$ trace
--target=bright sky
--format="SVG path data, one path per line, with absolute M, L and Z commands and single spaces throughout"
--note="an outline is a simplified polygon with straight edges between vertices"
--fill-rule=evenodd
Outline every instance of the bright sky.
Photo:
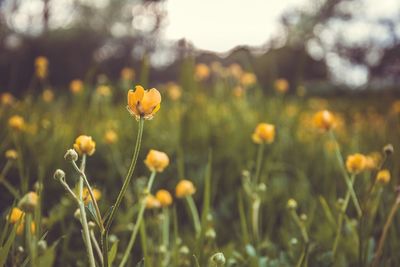
M 168 25 L 164 36 L 168 39 L 177 39 L 184 38 L 190 40 L 197 48 L 221 52 L 225 52 L 238 45 L 243 44 L 259 46 L 267 42 L 270 37 L 278 32 L 278 20 L 282 13 L 289 7 L 298 6 L 307 1 L 303 0 L 213 0 L 169 0 L 166 4 L 166 9 L 168 13 Z

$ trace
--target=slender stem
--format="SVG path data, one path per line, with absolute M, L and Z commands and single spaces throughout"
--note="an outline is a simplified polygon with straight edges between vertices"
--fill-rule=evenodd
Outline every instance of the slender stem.
M 346 170 L 345 165 L 338 143 L 334 134 L 332 130 L 328 132 L 330 133 L 331 138 L 335 143 L 335 153 L 340 165 L 346 185 L 347 186 L 350 193 L 350 195 L 357 211 L 358 217 L 362 217 L 362 212 L 358 199 L 354 190 L 353 185 L 350 179 L 349 175 Z
M 31 225 L 32 225 L 32 214 L 28 213 L 26 216 L 25 229 L 27 241 L 28 244 L 27 245 L 29 249 L 29 255 L 31 259 L 31 266 L 34 267 L 35 267 L 37 262 L 36 257 L 36 248 L 34 238 Z
M 262 166 L 264 150 L 265 145 L 262 142 L 260 145 L 259 143 L 257 154 L 256 168 L 255 177 L 254 181 L 256 185 L 258 184 L 260 176 Z
M 121 262 L 119 266 L 120 267 L 121 267 L 125 266 L 136 239 L 136 237 L 140 228 L 140 224 L 142 223 L 143 215 L 145 210 L 146 204 L 146 200 L 147 194 L 149 194 L 156 175 L 156 171 L 153 171 L 148 182 L 145 193 L 145 197 L 142 198 L 140 204 L 139 213 L 136 222 L 132 231 L 130 239 L 125 251 Z
M 194 228 L 196 233 L 196 237 L 198 237 L 200 235 L 201 231 L 201 225 L 199 216 L 197 208 L 195 204 L 192 196 L 187 196 L 186 199 L 187 202 L 189 207 L 190 213 L 191 213 L 194 225 Z
M 166 251 L 168 251 L 169 243 L 169 231 L 170 221 L 169 208 L 167 207 L 163 207 L 163 216 L 162 229 L 162 233 L 163 245 Z M 168 266 L 170 255 L 169 253 L 165 253 L 162 262 L 162 266 Z
M 140 149 L 142 136 L 143 132 L 144 118 L 140 118 L 138 128 L 138 133 L 135 148 L 130 166 L 129 167 L 128 172 L 125 178 L 123 185 L 115 203 L 112 208 L 110 215 L 105 226 L 105 228 L 102 232 L 102 248 L 103 252 L 104 262 L 103 266 L 108 267 L 108 237 L 109 231 L 116 214 L 117 210 L 118 210 L 122 200 L 129 185 L 135 168 Z
M 343 205 L 340 210 L 336 232 L 336 236 L 334 242 L 332 252 L 333 250 L 333 257 L 335 257 L 337 250 L 338 245 L 340 240 L 341 233 L 343 226 L 344 218 L 350 199 L 350 190 L 348 189 L 346 193 L 346 194 Z M 353 174 L 350 179 L 352 184 L 353 184 L 355 179 L 355 175 Z
M 75 170 L 80 174 L 80 178 L 84 181 L 87 188 L 93 204 L 94 204 L 95 209 L 98 222 L 100 227 L 100 231 L 103 231 L 104 229 L 103 223 L 100 211 L 92 189 L 89 183 L 86 175 L 84 171 L 80 169 L 74 161 L 72 161 L 72 164 Z
M 385 242 L 388 232 L 389 229 L 392 224 L 395 215 L 400 205 L 400 195 L 398 195 L 395 201 L 392 206 L 391 210 L 386 221 L 381 235 L 379 240 L 378 245 L 372 265 L 374 267 L 378 266 L 380 257 L 381 257 L 383 250 Z
M 90 236 L 95 248 L 97 254 L 99 259 L 100 259 L 101 264 L 103 264 L 103 256 L 101 250 L 97 241 L 93 230 L 90 230 Z
M 85 244 L 86 246 L 89 259 L 89 262 L 91 267 L 95 267 L 95 261 L 89 231 L 89 229 L 86 216 L 85 206 L 83 200 L 83 178 L 80 177 L 78 184 L 79 186 L 79 206 L 81 217 L 81 222 L 83 230 Z M 86 155 L 83 155 L 81 167 L 81 171 L 84 171 L 85 167 L 86 157 Z
M 252 205 L 252 228 L 254 237 L 254 241 L 258 244 L 259 236 L 259 213 L 261 202 L 260 198 L 258 197 L 256 197 L 253 202 Z

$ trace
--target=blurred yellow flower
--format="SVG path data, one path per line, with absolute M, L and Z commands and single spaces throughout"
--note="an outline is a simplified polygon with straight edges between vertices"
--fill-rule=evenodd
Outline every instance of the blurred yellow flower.
M 31 191 L 24 195 L 18 203 L 18 207 L 23 211 L 27 213 L 33 213 L 35 209 L 38 204 L 38 198 L 39 198 L 36 192 Z
M 321 130 L 326 131 L 330 130 L 331 128 L 335 126 L 335 118 L 332 113 L 327 110 L 323 110 L 316 113 L 313 118 L 313 122 L 315 127 Z
M 228 68 L 228 73 L 233 77 L 238 80 L 240 80 L 240 76 L 241 77 L 243 72 L 242 68 L 239 64 L 235 63 L 231 64 Z
M 105 133 L 104 138 L 105 142 L 110 145 L 116 143 L 118 141 L 118 137 L 117 133 L 113 130 L 107 130 Z
M 377 173 L 376 180 L 380 183 L 385 184 L 389 183 L 390 179 L 391 179 L 391 175 L 389 171 L 390 170 L 384 169 L 382 170 L 381 170 Z
M 23 219 L 23 217 L 25 214 L 22 210 L 16 207 L 12 209 L 10 213 L 7 217 L 7 219 L 10 223 L 14 224 L 18 222 L 19 220 Z
M 75 79 L 70 82 L 70 90 L 73 94 L 77 94 L 81 92 L 82 92 L 83 88 L 83 83 L 82 81 L 78 79 Z
M 205 80 L 210 76 L 210 72 L 209 68 L 206 64 L 200 63 L 195 66 L 195 72 L 194 77 L 195 75 L 195 80 L 200 81 Z
M 400 114 L 400 100 L 397 100 L 392 103 L 391 111 L 396 114 Z
M 24 118 L 18 115 L 13 115 L 13 116 L 9 118 L 8 123 L 11 129 L 18 131 L 21 131 L 25 129 L 25 122 Z
M 371 153 L 365 157 L 366 159 L 365 168 L 368 170 L 373 170 L 377 169 L 381 162 L 382 161 L 382 157 L 380 153 L 378 152 L 374 152 L 372 153 Z
M 18 158 L 18 154 L 16 150 L 12 149 L 10 149 L 6 151 L 5 154 L 6 158 L 10 160 L 16 160 Z
M 50 89 L 45 89 L 42 94 L 42 98 L 45 102 L 49 103 L 53 101 L 54 97 L 54 94 L 52 90 Z
M 166 153 L 155 150 L 150 150 L 144 162 L 145 162 L 146 166 L 152 171 L 161 172 L 169 165 L 169 159 Z
M 275 137 L 275 126 L 271 124 L 265 123 L 259 123 L 255 129 L 254 133 L 252 135 L 252 139 L 254 143 L 259 144 L 265 143 L 269 144 L 273 142 Z
M 192 195 L 196 192 L 196 189 L 191 181 L 187 180 L 181 180 L 176 186 L 175 190 L 175 194 L 177 198 L 183 198 Z
M 110 96 L 112 92 L 110 87 L 106 85 L 101 85 L 96 88 L 96 94 L 98 94 L 100 96 L 106 97 Z
M 287 92 L 289 88 L 289 84 L 287 80 L 280 78 L 282 79 L 278 79 L 274 82 L 274 86 L 275 90 L 279 93 L 283 93 L 282 94 Z
M 153 209 L 160 208 L 161 206 L 161 204 L 159 200 L 154 196 L 150 194 L 146 196 L 146 209 Z
M 233 95 L 238 98 L 242 97 L 244 95 L 245 89 L 244 91 L 243 87 L 240 86 L 236 86 L 233 90 Z
M 246 72 L 245 71 L 241 77 L 240 81 L 243 86 L 247 87 L 252 86 L 257 82 L 257 78 L 255 74 L 254 73 Z
M 82 192 L 82 198 L 86 206 L 87 205 L 92 201 L 90 194 L 89 189 L 85 187 Z M 92 188 L 93 195 L 96 201 L 100 200 L 100 199 L 102 195 L 101 191 L 95 188 Z
M 296 209 L 298 205 L 296 200 L 292 198 L 290 198 L 287 203 L 287 207 L 290 209 Z
M 162 189 L 157 191 L 156 196 L 157 199 L 160 203 L 162 207 L 166 207 L 171 205 L 173 201 L 171 194 L 166 190 Z
M 357 153 L 348 156 L 346 162 L 346 167 L 349 173 L 356 174 L 357 174 L 365 170 L 366 166 L 366 158 L 363 154 Z
M 94 155 L 92 154 L 96 151 L 95 150 L 96 143 L 93 141 L 91 136 L 81 135 L 78 137 L 77 137 L 73 146 L 76 151 L 77 151 L 79 155 L 86 154 L 89 156 Z
M 24 233 L 25 227 L 25 222 L 23 222 L 19 224 L 16 230 L 16 234 L 18 235 L 22 235 Z M 34 222 L 31 222 L 31 229 L 30 227 L 31 234 L 35 234 L 36 228 L 36 226 Z
M 133 81 L 135 78 L 135 72 L 133 68 L 125 67 L 121 70 L 121 79 L 124 81 Z
M 14 96 L 10 93 L 6 92 L 6 93 L 1 94 L 1 104 L 4 105 L 8 106 L 12 105 L 15 101 L 15 100 Z
M 171 100 L 175 101 L 180 99 L 182 94 L 182 90 L 180 86 L 173 82 L 171 82 L 167 84 L 167 91 L 168 95 Z
M 127 108 L 131 115 L 136 117 L 138 120 L 141 116 L 145 119 L 152 119 L 155 113 L 159 110 L 161 101 L 161 95 L 157 89 L 153 88 L 149 90 L 144 90 L 143 86 L 136 86 L 135 91 L 131 90 L 128 91 L 128 104 Z
M 43 56 L 40 56 L 35 59 L 35 69 L 36 75 L 39 79 L 43 79 L 47 77 L 48 71 L 48 60 L 47 58 Z

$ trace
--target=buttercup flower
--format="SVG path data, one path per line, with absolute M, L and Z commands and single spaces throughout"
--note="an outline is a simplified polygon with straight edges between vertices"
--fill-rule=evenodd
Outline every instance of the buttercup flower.
M 53 101 L 54 97 L 54 94 L 52 90 L 51 89 L 47 89 L 45 90 L 44 90 L 42 94 L 42 98 L 45 102 L 49 103 Z
M 9 106 L 13 104 L 15 100 L 14 96 L 10 93 L 6 93 L 8 92 L 1 94 L 1 103 L 2 105 L 6 105 Z
M 96 151 L 95 150 L 96 143 L 93 141 L 91 136 L 81 135 L 78 137 L 77 137 L 73 146 L 76 151 L 77 151 L 79 155 L 86 154 L 89 156 L 94 155 L 92 154 Z
M 18 115 L 13 115 L 13 116 L 9 118 L 8 123 L 11 129 L 18 131 L 22 131 L 25 127 L 25 122 L 24 118 Z
M 181 99 L 180 98 L 182 94 L 182 90 L 180 86 L 175 83 L 171 82 L 167 84 L 167 91 L 168 95 L 171 100 L 175 101 L 179 99 Z
M 384 169 L 382 170 L 381 170 L 377 173 L 376 180 L 380 183 L 385 184 L 389 183 L 390 179 L 391 179 L 391 175 L 389 171 L 390 170 Z
M 323 110 L 316 113 L 313 118 L 313 122 L 316 128 L 321 129 L 321 130 L 326 131 L 330 130 L 335 124 L 335 119 L 332 113 L 327 110 Z
M 285 93 L 287 92 L 289 88 L 289 84 L 287 80 L 285 79 L 277 79 L 274 83 L 274 87 L 277 92 L 281 93 Z
M 160 189 L 162 190 L 157 191 L 156 196 L 157 200 L 159 201 L 162 207 L 166 207 L 171 205 L 173 201 L 172 198 L 171 194 L 166 190 Z
M 25 195 L 19 202 L 18 205 L 21 210 L 28 213 L 33 213 L 38 203 L 38 195 L 34 192 L 31 191 L 26 194 Z
M 250 86 L 254 85 L 257 81 L 257 78 L 255 74 L 254 73 L 246 72 L 241 76 L 241 78 L 240 80 L 243 86 Z
M 16 230 L 16 234 L 18 235 L 22 235 L 24 233 L 25 227 L 25 222 L 19 224 Z M 30 227 L 31 234 L 34 234 L 36 230 L 36 226 L 34 222 L 31 222 L 31 229 Z
M 357 174 L 365 170 L 366 166 L 366 157 L 363 155 L 359 153 L 355 153 L 357 154 L 349 155 L 347 158 L 346 163 L 346 167 L 349 173 L 356 174 Z
M 195 78 L 197 81 L 201 81 L 207 79 L 209 77 L 210 73 L 209 67 L 206 64 L 200 63 L 195 66 Z
M 146 207 L 147 209 L 151 209 L 160 208 L 161 206 L 161 204 L 157 198 L 150 194 L 151 195 L 146 196 Z
M 10 223 L 14 224 L 23 218 L 23 217 L 25 213 L 20 209 L 15 207 L 16 208 L 13 208 L 7 218 L 7 219 Z
M 177 198 L 183 198 L 192 195 L 196 192 L 196 189 L 191 181 L 187 180 L 180 180 L 175 189 L 175 194 Z
M 83 190 L 82 195 L 83 200 L 86 206 L 87 205 L 92 201 L 90 194 L 89 189 L 85 187 Z M 100 200 L 100 199 L 102 195 L 100 190 L 94 188 L 92 189 L 93 195 L 96 201 Z
M 35 59 L 35 66 L 36 76 L 41 79 L 43 79 L 47 77 L 48 71 L 48 60 L 47 58 L 43 56 L 40 56 Z
M 104 136 L 104 139 L 106 143 L 110 145 L 116 143 L 118 141 L 118 137 L 117 133 L 113 130 L 107 130 Z
M 380 164 L 382 160 L 381 154 L 378 152 L 374 152 L 366 156 L 365 157 L 365 169 L 368 170 L 373 170 L 377 169 Z
M 12 149 L 10 149 L 6 151 L 5 154 L 6 158 L 9 160 L 16 160 L 18 158 L 18 154 L 16 150 Z
M 152 171 L 161 172 L 169 165 L 169 159 L 166 153 L 155 150 L 150 150 L 144 162 L 145 162 L 146 166 Z
M 136 86 L 134 91 L 129 89 L 127 97 L 128 99 L 128 104 L 127 108 L 131 115 L 136 117 L 136 119 L 140 119 L 142 117 L 145 119 L 152 119 L 155 113 L 159 110 L 161 101 L 161 95 L 157 89 L 153 88 L 149 90 L 144 90 L 143 86 Z
M 82 81 L 78 79 L 75 79 L 70 82 L 70 90 L 73 94 L 77 94 L 81 92 L 83 89 L 83 83 Z
M 258 144 L 266 143 L 269 144 L 273 142 L 275 137 L 275 126 L 271 124 L 265 123 L 262 123 L 258 124 L 253 134 L 252 135 L 253 142 L 257 143 Z
M 124 67 L 121 71 L 121 79 L 125 81 L 130 81 L 134 80 L 135 76 L 135 72 L 134 69 L 128 67 Z

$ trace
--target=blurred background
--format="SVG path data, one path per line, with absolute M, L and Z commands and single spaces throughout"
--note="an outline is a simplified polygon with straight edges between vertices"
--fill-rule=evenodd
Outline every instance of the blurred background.
M 272 90 L 272 82 L 278 78 L 288 79 L 292 89 L 302 84 L 320 93 L 327 90 L 356 89 L 391 90 L 400 79 L 400 2 L 396 0 L 291 0 L 279 1 L 251 0 L 243 1 L 235 0 L 203 1 L 187 0 L 147 1 L 123 0 L 1 0 L 0 5 L 0 89 L 18 95 L 28 88 L 34 69 L 34 59 L 39 56 L 46 56 L 50 63 L 49 81 L 55 87 L 66 87 L 72 79 L 94 80 L 97 74 L 106 74 L 112 82 L 117 80 L 123 67 L 139 68 L 145 59 L 151 64 L 150 81 L 156 83 L 177 80 L 182 62 L 186 57 L 193 57 L 196 61 L 208 64 L 219 60 L 223 65 L 237 63 L 255 73 L 261 86 L 265 91 Z

